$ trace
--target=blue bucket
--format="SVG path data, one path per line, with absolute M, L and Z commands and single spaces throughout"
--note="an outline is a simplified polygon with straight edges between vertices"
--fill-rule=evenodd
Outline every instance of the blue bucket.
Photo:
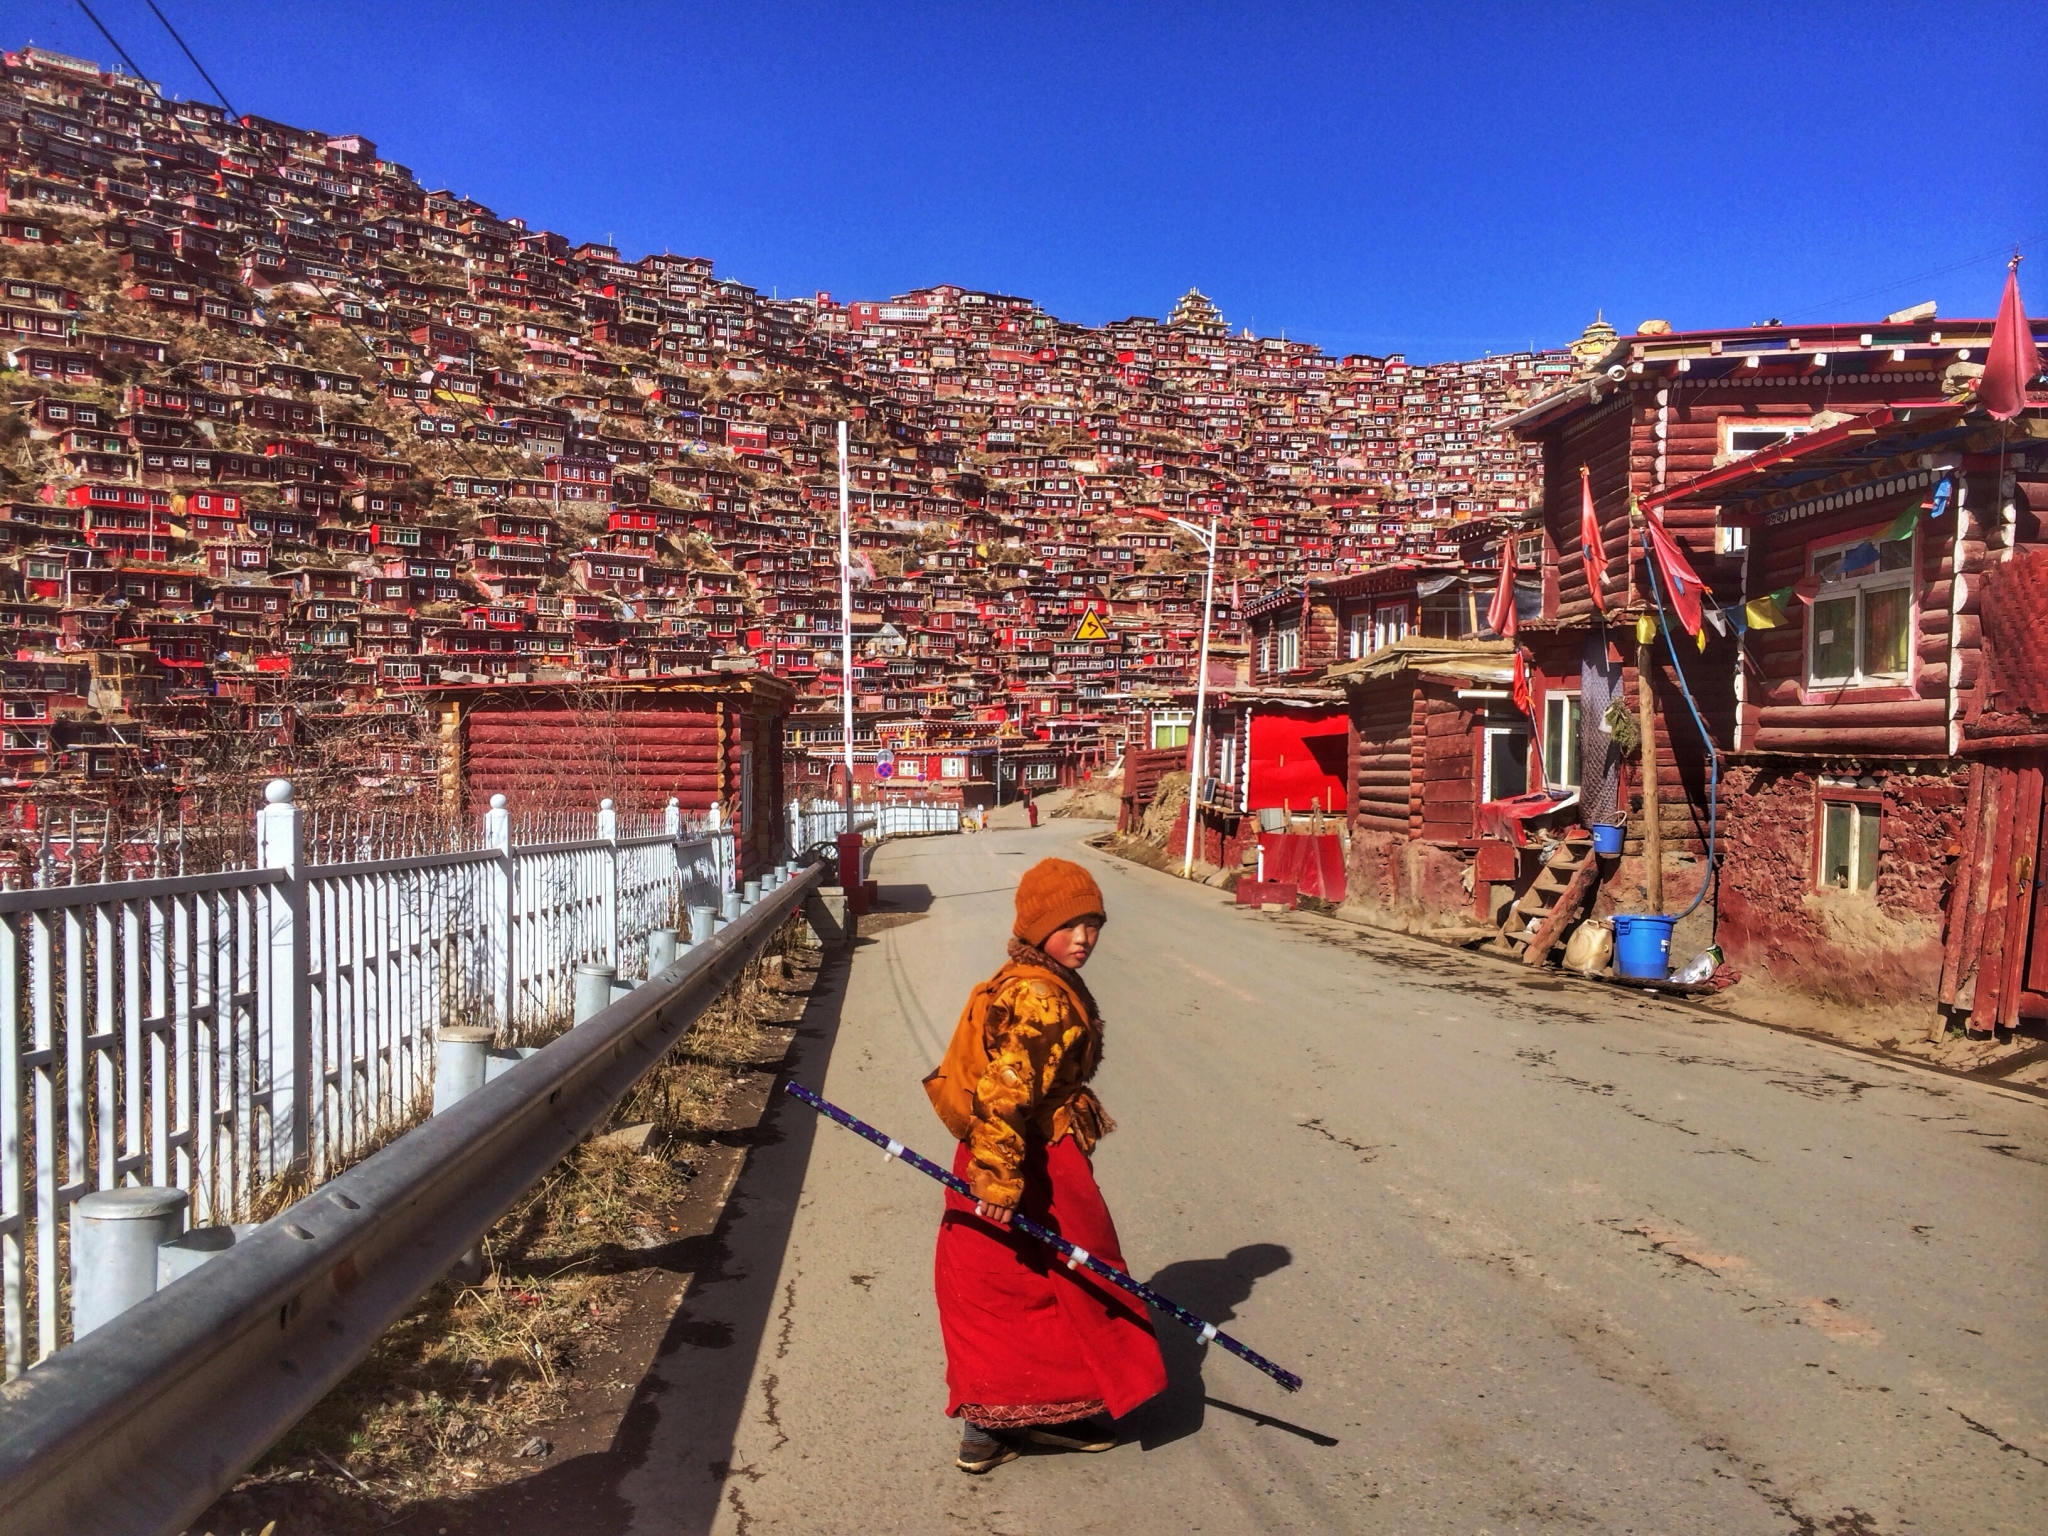
M 1593 849 L 1596 855 L 1614 856 L 1622 853 L 1624 828 L 1618 825 L 1595 824 L 1592 829 Z
M 1616 964 L 1619 974 L 1624 978 L 1661 981 L 1668 979 L 1670 972 L 1669 954 L 1672 932 L 1676 919 L 1669 915 L 1615 914 L 1614 919 Z

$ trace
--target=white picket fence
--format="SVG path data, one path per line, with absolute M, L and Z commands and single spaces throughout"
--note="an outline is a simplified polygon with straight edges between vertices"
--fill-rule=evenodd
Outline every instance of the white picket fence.
M 273 781 L 256 819 L 254 868 L 0 893 L 0 1291 L 7 1379 L 39 1359 L 59 1346 L 59 1231 L 73 1201 L 95 1190 L 137 1182 L 189 1190 L 193 1223 L 240 1220 L 268 1181 L 292 1171 L 319 1181 L 420 1106 L 431 1087 L 433 1028 L 450 1022 L 489 1024 L 509 1039 L 571 1015 L 577 964 L 596 963 L 638 973 L 652 929 L 687 925 L 689 906 L 719 906 L 736 881 L 734 837 L 715 817 L 693 825 L 674 802 L 653 817 L 621 818 L 607 799 L 592 816 L 515 819 L 502 795 L 451 851 L 385 856 L 375 834 L 311 838 L 287 781 Z
M 930 804 L 882 804 L 855 802 L 854 825 L 870 842 L 893 836 L 957 833 L 962 826 L 962 811 L 958 805 Z M 792 801 L 788 807 L 791 847 L 799 850 L 830 842 L 847 829 L 844 804 L 828 802 L 803 803 Z

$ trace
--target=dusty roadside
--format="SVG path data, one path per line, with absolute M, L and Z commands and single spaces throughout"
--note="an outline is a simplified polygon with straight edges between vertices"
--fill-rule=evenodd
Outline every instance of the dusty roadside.
M 1946 1073 L 1997 1082 L 2035 1095 L 2048 1096 L 2048 1037 L 2037 1031 L 2002 1031 L 1988 1041 L 1969 1038 L 1959 1024 L 1936 1034 L 1925 1011 L 1898 1009 L 1861 1009 L 1739 982 L 1712 996 L 1684 997 L 1669 992 L 1653 994 L 1669 1005 L 1792 1033 Z M 1415 944 L 1461 952 L 1474 967 L 1510 967 L 1533 985 L 1622 990 L 1614 981 L 1583 978 L 1556 970 L 1531 971 L 1516 959 L 1471 946 L 1476 930 L 1455 929 L 1442 936 L 1403 933 L 1380 927 L 1346 906 L 1290 914 L 1288 920 L 1332 923 L 1377 934 L 1393 945 Z M 1175 853 L 1146 838 L 1109 832 L 1090 839 L 1092 846 L 1144 867 L 1177 877 L 1180 865 Z M 1198 862 L 1195 879 L 1217 885 L 1226 873 Z
M 719 1265 L 718 1227 L 797 1029 L 824 975 L 845 962 L 814 949 L 780 947 L 750 972 L 620 1108 L 611 1131 L 591 1139 L 492 1231 L 487 1277 L 476 1287 L 440 1285 L 386 1335 L 376 1351 L 189 1531 L 238 1536 L 404 1532 L 474 1536 L 517 1528 L 571 1530 L 596 1489 L 576 1486 L 622 1452 L 637 1395 L 657 1354 L 676 1347 L 690 1284 Z

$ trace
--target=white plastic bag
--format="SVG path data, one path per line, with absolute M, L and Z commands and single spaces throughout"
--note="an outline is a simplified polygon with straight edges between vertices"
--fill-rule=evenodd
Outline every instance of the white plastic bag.
M 1580 924 L 1573 932 L 1566 944 L 1563 964 L 1565 969 L 1587 977 L 1603 974 L 1611 966 L 1614 950 L 1614 932 L 1611 920 L 1604 918 L 1592 918 Z

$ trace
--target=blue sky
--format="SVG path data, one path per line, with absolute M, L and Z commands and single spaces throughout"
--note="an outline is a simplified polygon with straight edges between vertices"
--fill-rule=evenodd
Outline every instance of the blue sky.
M 1165 310 L 1191 284 L 1215 297 L 1232 324 L 1351 350 L 1433 359 L 1569 341 L 1599 309 L 1625 329 L 1652 315 L 1683 327 L 1866 317 L 1934 297 L 1945 314 L 1991 314 L 2012 243 L 2037 251 L 2021 275 L 2048 312 L 2048 4 L 1593 6 L 1038 5 L 696 5 L 157 0 L 240 110 L 372 139 L 421 178 L 571 236 L 714 257 L 720 272 L 767 289 L 869 299 L 942 280 L 1025 295 L 1085 323 Z M 140 65 L 173 94 L 211 96 L 142 0 L 88 0 Z M 36 0 L 0 9 L 0 35 L 110 62 L 114 55 L 75 4 Z

